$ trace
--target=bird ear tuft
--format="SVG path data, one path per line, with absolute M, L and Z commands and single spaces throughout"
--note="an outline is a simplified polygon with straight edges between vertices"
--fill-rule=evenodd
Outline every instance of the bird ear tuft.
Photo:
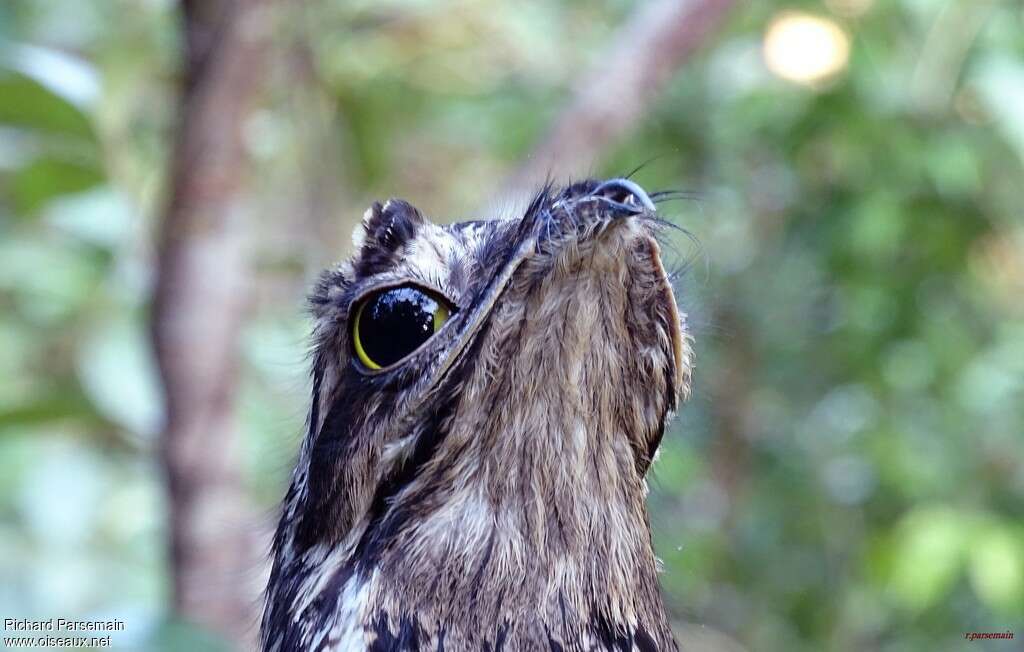
M 387 252 L 394 252 L 415 236 L 417 230 L 425 221 L 421 213 L 413 206 L 404 200 L 390 199 L 383 203 L 375 202 L 364 214 L 362 222 L 353 235 L 353 244 L 364 252 L 370 248 Z
M 380 273 L 394 267 L 404 245 L 414 239 L 420 227 L 426 224 L 426 220 L 417 209 L 406 201 L 395 199 L 390 199 L 383 203 L 376 202 L 366 211 L 362 222 L 353 235 L 353 241 L 356 247 L 356 255 L 354 259 L 354 269 L 357 277 L 365 277 Z

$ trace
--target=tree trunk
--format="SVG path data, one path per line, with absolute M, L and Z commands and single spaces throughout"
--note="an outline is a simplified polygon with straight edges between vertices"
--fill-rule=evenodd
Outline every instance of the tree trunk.
M 185 51 L 183 95 L 168 198 L 159 236 L 157 274 L 152 309 L 152 336 L 165 395 L 166 421 L 161 451 L 167 482 L 170 518 L 169 533 L 175 607 L 182 617 L 223 635 L 243 649 L 254 649 L 258 599 L 262 583 L 256 519 L 242 487 L 235 410 L 239 362 L 239 334 L 248 302 L 247 211 L 242 200 L 248 162 L 242 130 L 263 80 L 263 61 L 270 37 L 265 0 L 186 0 L 182 3 Z

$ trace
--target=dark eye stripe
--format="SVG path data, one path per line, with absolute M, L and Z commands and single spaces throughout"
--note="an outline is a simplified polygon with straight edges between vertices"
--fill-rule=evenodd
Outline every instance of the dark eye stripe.
M 374 370 L 390 366 L 400 361 L 418 349 L 438 330 L 449 317 L 451 310 L 449 304 L 444 300 L 411 285 L 383 290 L 364 299 L 358 306 L 352 332 L 352 338 L 356 356 L 365 367 Z

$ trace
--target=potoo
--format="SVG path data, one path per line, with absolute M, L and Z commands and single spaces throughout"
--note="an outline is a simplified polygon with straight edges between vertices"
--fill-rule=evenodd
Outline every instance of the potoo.
M 372 205 L 358 230 L 354 257 L 322 275 L 310 299 L 313 315 L 312 396 L 307 430 L 274 542 L 274 561 L 262 624 L 263 647 L 270 652 L 317 650 L 546 650 L 676 650 L 659 588 L 646 506 L 646 476 L 672 411 L 689 392 L 692 350 L 656 241 L 663 226 L 649 195 L 630 179 L 611 179 L 544 188 L 520 217 L 435 225 L 404 200 Z

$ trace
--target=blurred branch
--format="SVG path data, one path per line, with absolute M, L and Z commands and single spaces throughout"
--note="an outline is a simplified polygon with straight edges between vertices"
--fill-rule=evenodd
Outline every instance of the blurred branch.
M 911 92 L 916 103 L 927 112 L 938 113 L 948 110 L 970 49 L 993 12 L 994 0 L 972 0 L 968 2 L 949 2 L 938 14 L 924 44 L 911 79 Z
M 723 21 L 734 0 L 654 0 L 644 5 L 611 39 L 611 46 L 591 71 L 582 78 L 570 103 L 522 166 L 508 179 L 507 190 L 513 193 L 536 184 L 549 176 L 577 175 L 595 161 L 600 154 L 637 123 L 672 75 L 705 41 Z
M 715 434 L 710 446 L 709 464 L 711 477 L 725 497 L 722 531 L 732 533 L 738 506 L 748 481 L 752 451 L 750 443 L 753 383 L 758 365 L 754 343 L 754 334 L 750 331 L 749 324 L 737 311 L 737 306 L 727 301 L 721 301 L 712 312 L 711 320 L 721 332 L 730 334 L 730 345 L 722 352 L 717 370 L 710 377 L 710 390 L 713 401 L 710 413 Z M 727 282 L 728 296 L 733 297 L 740 293 L 740 289 Z
M 175 606 L 183 616 L 234 640 L 240 647 L 252 649 L 260 580 L 255 521 L 241 484 L 234 409 L 238 382 L 239 332 L 249 299 L 245 212 L 241 195 L 248 165 L 242 130 L 264 77 L 264 60 L 270 37 L 266 0 L 183 0 L 184 37 L 184 90 L 167 206 L 160 233 L 156 287 L 153 301 L 152 334 L 166 398 L 167 420 L 161 445 L 169 492 L 171 561 L 173 565 Z

